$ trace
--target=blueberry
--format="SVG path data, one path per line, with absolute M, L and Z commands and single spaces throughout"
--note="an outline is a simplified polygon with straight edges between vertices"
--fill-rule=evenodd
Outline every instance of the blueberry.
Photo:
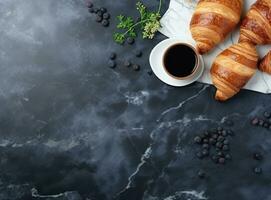
M 131 66 L 131 62 L 129 60 L 125 60 L 124 63 L 125 68 L 126 67 L 130 67 Z
M 216 155 L 219 157 L 223 157 L 224 156 L 223 152 L 219 151 L 218 151 Z
M 109 60 L 108 62 L 108 66 L 111 68 L 115 68 L 116 66 L 116 62 L 112 60 Z
M 104 27 L 108 27 L 109 25 L 109 21 L 104 19 L 103 21 L 102 19 L 102 24 Z
M 134 38 L 130 37 L 128 37 L 126 41 L 127 41 L 128 44 L 134 44 L 135 41 Z
M 96 14 L 101 17 L 103 16 L 103 13 L 99 10 Z
M 196 136 L 194 139 L 194 142 L 198 144 L 201 144 L 202 142 L 202 140 L 200 136 Z
M 209 155 L 209 151 L 207 149 L 203 149 L 202 152 L 202 154 L 204 157 Z
M 254 159 L 259 161 L 263 159 L 263 156 L 259 153 L 254 153 L 253 156 Z
M 267 111 L 264 112 L 264 117 L 269 118 L 271 117 L 271 113 Z
M 212 138 L 217 139 L 218 137 L 218 135 L 217 134 L 213 134 L 212 137 Z
M 110 14 L 108 13 L 104 13 L 103 15 L 103 19 L 110 19 Z
M 216 142 L 216 140 L 212 138 L 209 139 L 209 144 L 214 145 Z
M 139 71 L 140 70 L 140 66 L 136 64 L 132 64 L 134 65 L 132 66 L 134 71 Z
M 94 9 L 94 13 L 96 13 L 100 10 L 97 8 L 96 8 Z
M 142 55 L 142 51 L 138 50 L 135 52 L 136 57 L 141 57 Z
M 218 131 L 222 131 L 224 129 L 222 127 L 218 127 L 217 130 Z
M 263 126 L 264 124 L 264 120 L 260 119 L 259 120 L 259 124 L 258 122 L 259 126 Z
M 208 144 L 209 142 L 209 141 L 206 137 L 204 140 L 203 138 L 203 143 L 204 143 Z
M 86 4 L 88 8 L 93 8 L 93 3 L 91 2 L 87 2 L 87 4 Z
M 94 8 L 90 8 L 87 10 L 91 13 L 94 13 Z
M 224 145 L 228 145 L 229 144 L 229 140 L 225 139 L 223 142 Z
M 196 155 L 200 160 L 201 158 L 202 160 L 203 156 L 202 152 L 197 152 Z
M 115 60 L 117 56 L 116 53 L 112 52 L 110 55 L 110 59 L 113 60 Z
M 251 120 L 251 124 L 254 125 L 254 126 L 259 124 L 259 119 L 258 118 L 254 118 Z
M 209 144 L 204 144 L 203 143 L 202 148 L 207 149 L 209 149 Z
M 206 175 L 204 171 L 203 170 L 199 170 L 201 171 L 198 171 L 198 177 L 202 179 L 205 178 Z
M 151 70 L 150 70 L 147 72 L 149 76 L 153 75 L 153 71 Z
M 102 13 L 106 13 L 107 11 L 107 9 L 103 7 L 101 7 L 100 10 Z
M 221 149 L 223 146 L 224 145 L 220 142 L 217 142 L 216 145 L 217 148 Z
M 218 159 L 219 164 L 225 164 L 225 158 L 221 157 Z
M 232 158 L 230 154 L 226 154 L 225 157 L 227 160 L 231 160 Z
M 225 130 L 222 131 L 222 136 L 226 137 L 227 135 L 227 131 Z
M 231 136 L 234 136 L 234 132 L 231 130 L 227 130 L 227 134 Z
M 217 163 L 218 161 L 218 157 L 215 155 L 213 155 L 212 158 L 213 162 Z
M 209 131 L 205 131 L 204 134 L 205 137 L 209 137 L 210 136 L 210 132 Z
M 102 21 L 102 17 L 101 17 L 97 15 L 96 18 L 96 22 L 100 23 Z
M 217 140 L 219 142 L 223 142 L 225 138 L 223 136 L 219 136 Z
M 261 174 L 262 172 L 262 168 L 260 167 L 255 167 L 253 171 L 254 171 L 255 174 Z
M 227 145 L 223 145 L 222 150 L 225 151 L 229 151 L 229 146 Z

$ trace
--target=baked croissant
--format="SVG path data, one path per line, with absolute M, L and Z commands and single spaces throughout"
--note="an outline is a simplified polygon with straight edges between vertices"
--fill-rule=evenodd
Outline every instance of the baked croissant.
M 269 74 L 271 74 L 271 50 L 261 61 L 259 67 L 260 70 Z
M 200 0 L 196 8 L 191 20 L 190 24 L 190 28 L 193 39 L 196 41 L 198 50 L 200 54 L 206 53 L 216 46 L 219 43 L 223 41 L 226 37 L 234 28 L 239 22 L 243 5 L 243 0 Z
M 219 54 L 216 58 L 212 66 L 211 71 L 211 75 L 213 83 L 217 89 L 215 97 L 217 100 L 224 101 L 230 98 L 240 91 L 240 90 L 248 81 L 254 74 L 256 72 L 258 57 L 255 46 L 253 44 L 246 42 L 235 44 L 231 46 Z
M 241 26 L 240 33 L 240 37 L 239 41 L 249 41 L 254 43 L 255 44 L 266 44 L 271 43 L 271 1 L 269 0 L 257 0 L 255 4 L 252 5 L 246 16 L 243 20 Z

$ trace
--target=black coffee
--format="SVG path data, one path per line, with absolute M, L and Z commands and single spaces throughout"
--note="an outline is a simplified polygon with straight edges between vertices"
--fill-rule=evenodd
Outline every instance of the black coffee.
M 193 49 L 190 47 L 183 44 L 178 44 L 171 46 L 166 52 L 163 60 L 165 68 L 170 74 L 176 77 L 185 77 L 191 75 L 194 71 L 195 68 L 197 64 L 197 56 Z

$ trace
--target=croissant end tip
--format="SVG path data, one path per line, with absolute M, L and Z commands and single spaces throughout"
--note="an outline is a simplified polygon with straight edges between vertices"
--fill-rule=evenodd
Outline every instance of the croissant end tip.
M 215 99 L 219 101 L 225 101 L 229 98 L 228 97 L 224 95 L 221 91 L 217 90 L 216 94 L 215 95 Z

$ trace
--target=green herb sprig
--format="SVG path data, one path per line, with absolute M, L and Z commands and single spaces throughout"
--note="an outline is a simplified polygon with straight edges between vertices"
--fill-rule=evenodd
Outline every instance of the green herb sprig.
M 160 14 L 162 2 L 162 0 L 160 0 L 158 10 L 155 12 L 149 11 L 145 5 L 141 2 L 136 2 L 136 7 L 140 15 L 140 19 L 137 23 L 132 17 L 127 17 L 123 15 L 119 15 L 117 18 L 118 20 L 117 29 L 122 30 L 122 32 L 115 32 L 113 36 L 115 42 L 120 43 L 118 44 L 123 44 L 127 37 L 135 38 L 137 35 L 137 29 L 136 29 L 139 25 L 139 28 L 142 33 L 142 37 L 144 38 L 151 39 L 155 36 L 155 34 L 161 26 L 160 23 L 161 14 Z

